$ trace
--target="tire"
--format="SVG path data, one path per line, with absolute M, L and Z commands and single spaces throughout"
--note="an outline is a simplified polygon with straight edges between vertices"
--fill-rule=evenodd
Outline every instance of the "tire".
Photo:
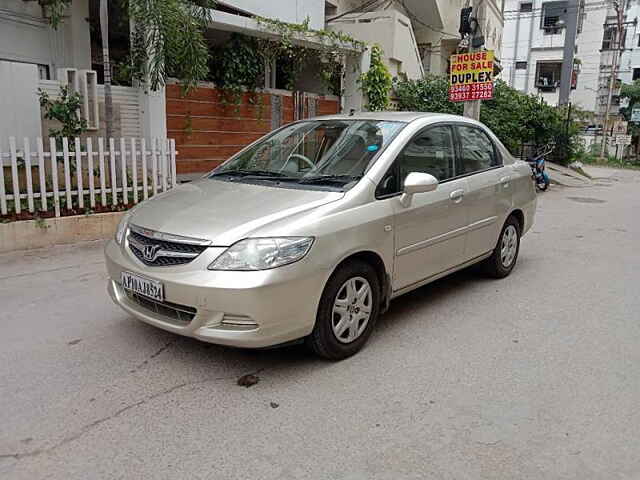
M 503 278 L 509 275 L 515 266 L 519 251 L 520 244 L 521 228 L 517 219 L 513 216 L 509 216 L 502 229 L 497 243 L 491 256 L 482 263 L 483 270 L 489 276 L 495 278 Z M 507 241 L 507 255 L 503 255 L 503 249 Z
M 381 288 L 377 273 L 372 266 L 365 262 L 354 260 L 339 267 L 328 280 L 321 298 L 313 331 L 306 339 L 307 346 L 318 355 L 329 360 L 340 360 L 348 357 L 356 353 L 364 346 L 372 332 L 380 311 L 380 302 Z M 364 301 L 360 301 L 354 297 L 354 293 L 360 293 Z M 370 295 L 364 295 L 365 285 L 369 287 Z M 365 321 L 366 313 L 367 305 L 369 309 L 369 316 Z M 351 299 L 355 299 L 357 303 L 353 303 Z M 349 286 L 355 287 L 351 291 Z
M 548 182 L 544 181 L 542 182 L 538 182 L 537 184 L 537 188 L 541 191 L 546 191 L 549 185 Z

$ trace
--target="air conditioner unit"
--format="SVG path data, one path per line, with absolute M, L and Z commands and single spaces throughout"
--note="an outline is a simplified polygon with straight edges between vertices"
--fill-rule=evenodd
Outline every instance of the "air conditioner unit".
M 86 120 L 88 130 L 99 130 L 99 124 L 98 93 L 97 74 L 95 70 L 80 70 L 79 75 L 79 79 L 80 93 L 83 98 L 83 103 L 81 107 L 81 116 Z

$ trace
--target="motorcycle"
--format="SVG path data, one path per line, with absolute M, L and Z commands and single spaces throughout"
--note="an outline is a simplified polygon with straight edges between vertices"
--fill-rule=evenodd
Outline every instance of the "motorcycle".
M 545 157 L 553 151 L 553 147 L 547 147 L 539 153 L 527 159 L 528 162 L 532 170 L 532 176 L 538 190 L 543 191 L 547 190 L 551 180 L 545 170 Z

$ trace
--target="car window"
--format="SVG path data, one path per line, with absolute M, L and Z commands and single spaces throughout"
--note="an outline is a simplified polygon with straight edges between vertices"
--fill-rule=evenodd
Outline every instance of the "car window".
M 488 169 L 499 164 L 495 149 L 493 143 L 485 132 L 476 127 L 464 126 L 458 125 L 456 127 L 459 135 L 461 156 L 460 161 L 460 174 L 468 174 Z
M 380 183 L 376 192 L 379 197 L 391 195 L 400 191 L 408 174 L 413 172 L 428 173 L 432 175 L 441 182 L 455 176 L 455 152 L 453 132 L 450 126 L 442 125 L 427 128 L 413 137 L 398 156 L 393 167 L 389 170 Z
M 378 185 L 376 192 L 376 198 L 383 198 L 392 195 L 394 195 L 400 192 L 400 188 L 398 180 L 398 170 L 396 165 L 394 164 L 387 172 Z
M 446 180 L 455 176 L 454 167 L 455 154 L 452 127 L 443 125 L 428 128 L 416 135 L 405 147 L 398 157 L 398 162 L 400 178 L 400 185 L 403 185 L 407 175 L 412 172 L 429 173 L 440 181 Z

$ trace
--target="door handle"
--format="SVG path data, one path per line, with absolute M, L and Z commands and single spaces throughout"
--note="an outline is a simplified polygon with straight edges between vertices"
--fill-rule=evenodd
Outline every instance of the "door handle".
M 504 186 L 502 187 L 507 188 L 511 179 L 512 178 L 508 175 L 506 176 L 502 176 L 504 177 L 500 178 L 500 183 Z
M 465 191 L 461 189 L 453 191 L 450 194 L 450 199 L 455 203 L 459 203 L 462 199 L 464 195 Z

